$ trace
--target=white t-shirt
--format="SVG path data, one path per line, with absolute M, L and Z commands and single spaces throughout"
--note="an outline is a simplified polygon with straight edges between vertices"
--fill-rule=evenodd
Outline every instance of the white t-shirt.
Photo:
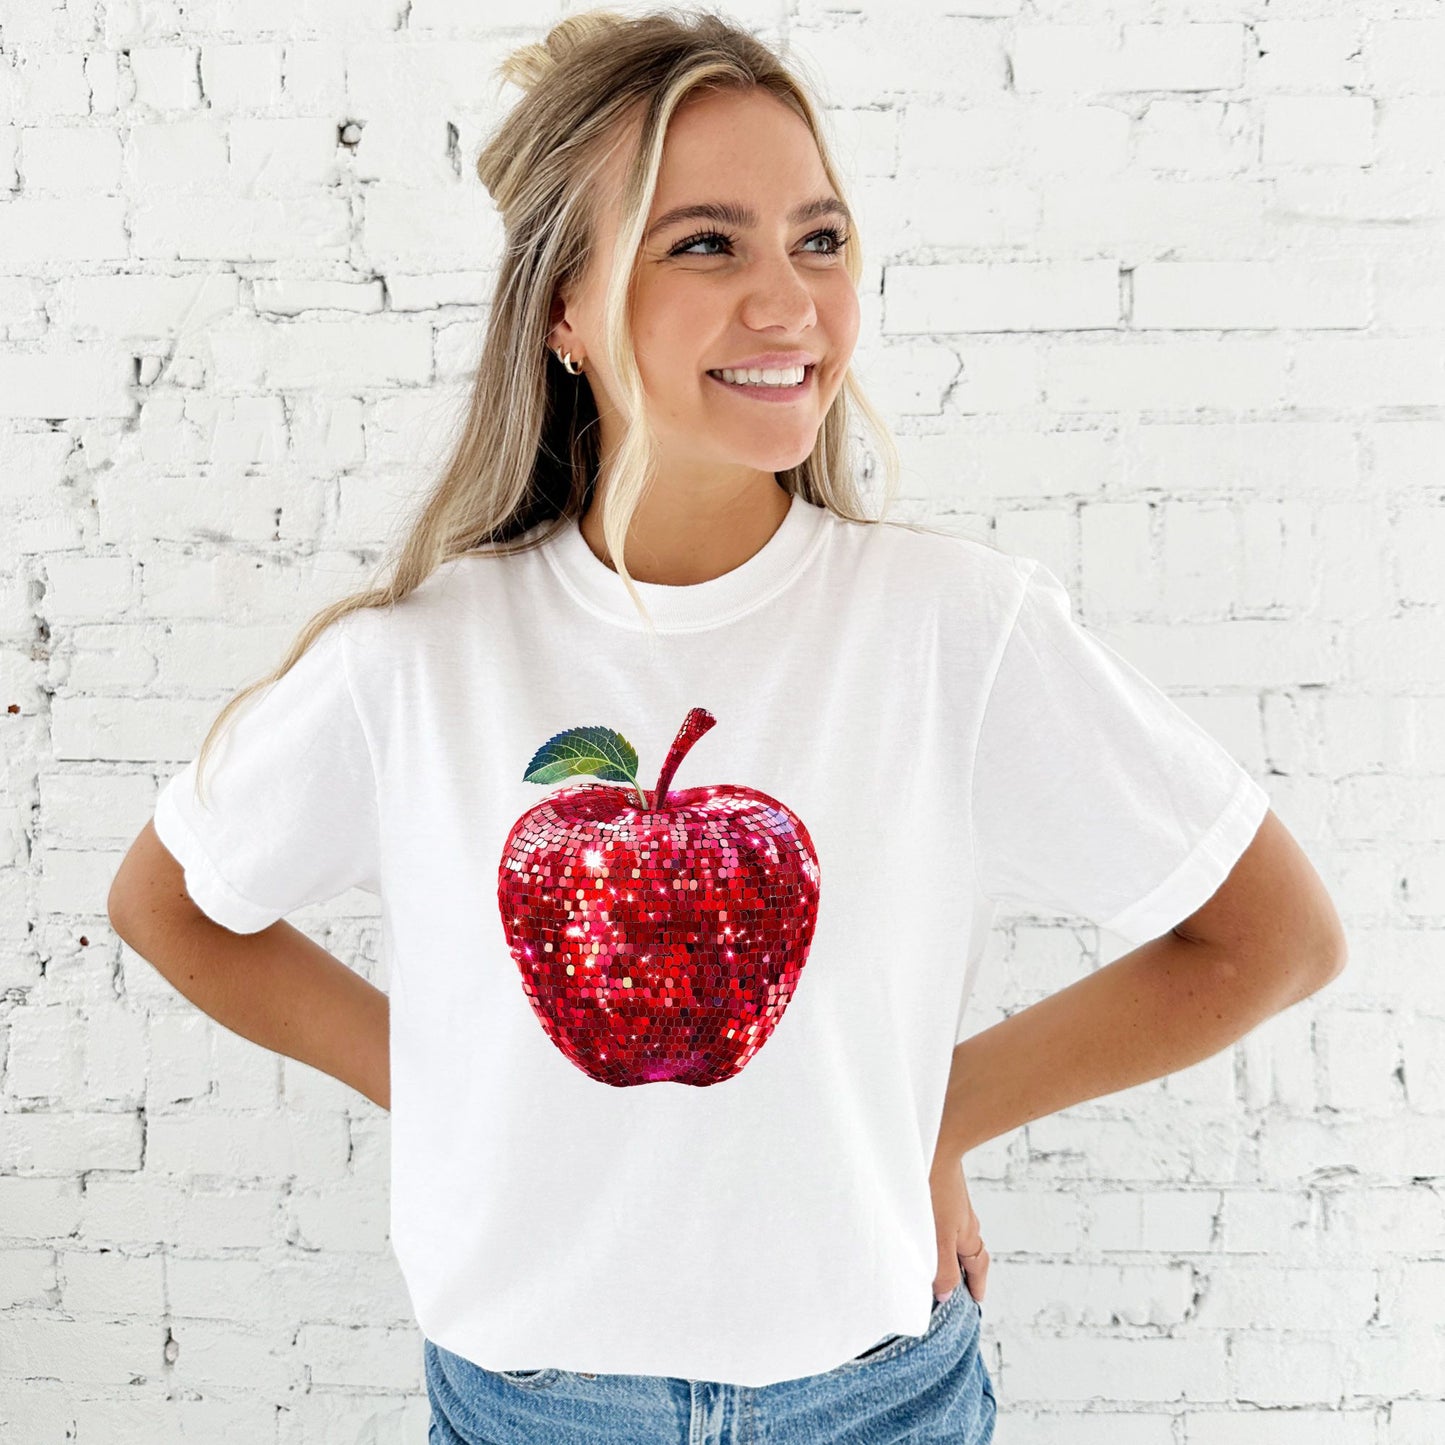
M 487 1369 L 642 1373 L 760 1386 L 835 1368 L 890 1333 L 921 1334 L 928 1326 L 937 1256 L 928 1178 L 954 1046 L 996 902 L 1092 921 L 1134 946 L 1166 932 L 1214 893 L 1255 833 L 1269 798 L 1223 747 L 1132 666 L 1073 620 L 1067 591 L 1042 564 L 971 539 L 846 520 L 796 497 L 778 531 L 738 569 L 696 585 L 637 584 L 663 634 L 651 649 L 620 577 L 593 555 L 575 522 L 539 551 L 451 560 L 393 609 L 353 612 L 328 629 L 287 675 L 242 706 L 207 767 L 208 810 L 195 802 L 193 761 L 161 791 L 154 822 L 201 910 L 241 934 L 356 886 L 379 895 L 391 1008 L 391 1239 L 422 1332 Z M 665 808 L 656 808 L 660 775 L 682 733 Z

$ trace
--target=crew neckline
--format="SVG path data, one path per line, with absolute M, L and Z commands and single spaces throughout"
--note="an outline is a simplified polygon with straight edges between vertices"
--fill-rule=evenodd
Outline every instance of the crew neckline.
M 763 605 L 808 565 L 823 540 L 829 511 L 793 493 L 782 521 L 761 548 L 734 569 L 699 583 L 678 585 L 633 581 L 658 631 L 678 631 L 719 625 Z M 560 580 L 583 606 L 612 622 L 641 632 L 646 626 L 618 573 L 595 556 L 581 531 L 580 518 L 570 518 L 543 549 Z

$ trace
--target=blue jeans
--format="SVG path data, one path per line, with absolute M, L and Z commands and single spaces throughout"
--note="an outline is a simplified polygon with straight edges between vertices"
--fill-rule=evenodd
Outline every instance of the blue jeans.
M 638 1374 L 586 1374 L 557 1369 L 493 1372 L 423 1339 L 426 1382 L 432 1412 L 427 1445 L 727 1445 L 884 1445 L 906 1439 L 912 1445 L 990 1445 L 997 1408 L 991 1379 L 980 1353 L 981 1309 L 962 1280 L 943 1302 L 936 1302 L 923 1335 L 891 1335 L 853 1359 L 826 1372 L 759 1387 Z

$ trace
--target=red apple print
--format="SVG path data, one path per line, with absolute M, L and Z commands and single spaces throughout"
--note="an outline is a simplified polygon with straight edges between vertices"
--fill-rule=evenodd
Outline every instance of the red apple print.
M 717 784 L 669 791 L 681 759 L 717 720 L 703 708 L 692 708 L 681 725 L 650 797 L 637 782 L 637 752 L 621 735 L 604 727 L 580 727 L 559 733 L 537 750 L 523 777 L 544 784 L 585 773 L 598 779 L 555 790 L 519 818 L 507 838 L 499 868 L 498 899 L 504 931 L 529 1001 L 549 1038 L 566 1057 L 596 1081 L 619 1086 L 665 1081 L 706 1087 L 736 1075 L 766 1042 L 791 1000 L 808 954 L 816 922 L 820 875 L 816 853 L 804 823 L 779 800 L 746 786 Z

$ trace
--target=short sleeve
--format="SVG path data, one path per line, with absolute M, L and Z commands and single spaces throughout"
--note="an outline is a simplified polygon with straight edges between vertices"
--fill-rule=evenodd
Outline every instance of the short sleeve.
M 1085 918 L 1135 946 L 1162 935 L 1205 903 L 1218 889 L 1255 834 L 1269 807 L 1268 795 L 1215 739 L 1111 647 L 1074 621 L 1068 591 L 1041 562 L 1021 558 L 1029 567 L 1018 608 L 1001 650 L 983 712 L 974 764 L 973 829 L 978 886 L 986 896 Z
M 366 736 L 355 705 L 347 671 L 343 618 L 327 627 L 284 675 L 244 700 L 227 721 L 206 760 L 203 803 L 196 793 L 197 758 L 169 781 L 159 794 L 153 820 L 158 837 L 183 867 L 187 891 L 198 907 L 216 922 L 236 933 L 255 933 L 302 906 L 324 902 L 355 886 L 378 892 L 378 832 L 375 777 Z

